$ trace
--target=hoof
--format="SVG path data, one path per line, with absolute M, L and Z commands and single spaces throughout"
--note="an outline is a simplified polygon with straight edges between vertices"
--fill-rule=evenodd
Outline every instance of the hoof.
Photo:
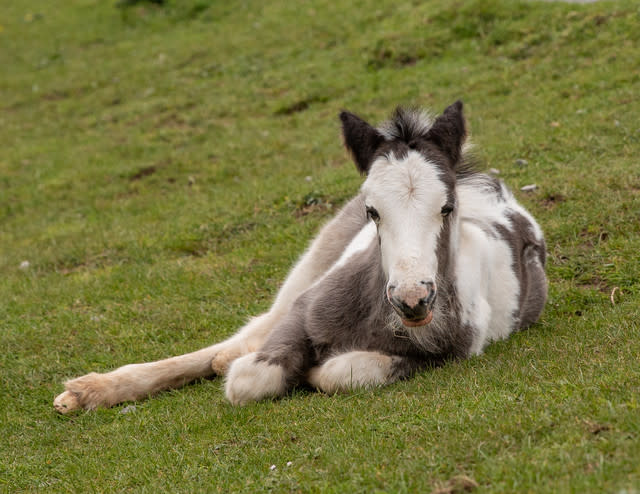
M 57 412 L 62 414 L 66 414 L 71 412 L 82 408 L 75 394 L 69 391 L 65 391 L 54 399 L 53 405 Z

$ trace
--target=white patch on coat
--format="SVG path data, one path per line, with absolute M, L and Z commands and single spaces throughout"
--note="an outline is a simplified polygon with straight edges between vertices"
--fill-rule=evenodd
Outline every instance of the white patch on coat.
M 256 360 L 257 353 L 250 353 L 237 359 L 231 364 L 225 383 L 225 394 L 228 400 L 234 405 L 243 405 L 252 401 L 257 401 L 265 398 L 282 396 L 286 391 L 286 382 L 284 370 L 281 366 Z
M 351 241 L 336 262 L 319 278 L 314 282 L 312 286 L 316 286 L 332 273 L 349 262 L 355 255 L 364 251 L 369 247 L 376 237 L 376 225 L 372 222 L 368 222 Z
M 480 176 L 458 181 L 457 191 L 460 215 L 460 237 L 459 254 L 456 265 L 456 276 L 464 323 L 471 324 L 475 330 L 471 352 L 478 355 L 489 342 L 505 338 L 512 332 L 517 322 L 515 318 L 518 310 L 520 290 L 518 279 L 513 270 L 513 254 L 510 246 L 496 230 L 496 225 L 512 231 L 514 227 L 508 215 L 515 212 L 521 214 L 530 222 L 530 227 L 534 236 L 541 241 L 543 237 L 542 230 L 532 217 L 516 200 L 509 190 L 501 183 L 500 195 L 496 195 L 491 188 L 478 187 Z
M 447 190 L 445 184 L 440 180 L 438 168 L 428 161 L 419 153 L 411 150 L 404 159 L 399 159 L 392 155 L 381 157 L 373 163 L 362 189 L 366 206 L 375 208 L 379 214 L 378 233 L 381 240 L 382 266 L 390 284 L 399 288 L 406 287 L 408 291 L 423 281 L 435 281 L 438 270 L 437 253 L 438 238 L 443 224 L 441 209 L 447 202 Z
M 314 368 L 309 372 L 308 379 L 309 384 L 329 394 L 359 388 L 366 388 L 388 384 L 391 371 L 392 357 L 377 352 L 359 351 L 353 351 L 332 357 L 320 366 Z
M 512 269 L 512 255 L 509 245 L 501 239 L 490 237 L 479 227 L 471 223 L 462 223 L 460 235 L 460 248 L 456 266 L 457 291 L 461 305 L 461 323 L 471 325 L 475 329 L 471 350 L 471 354 L 479 354 L 490 341 L 505 338 L 513 330 L 514 320 L 513 315 L 518 308 L 519 286 L 517 278 Z
M 355 255 L 366 250 L 369 247 L 376 236 L 376 225 L 371 221 L 365 225 L 349 244 L 338 260 L 331 269 L 335 269 L 344 265 Z

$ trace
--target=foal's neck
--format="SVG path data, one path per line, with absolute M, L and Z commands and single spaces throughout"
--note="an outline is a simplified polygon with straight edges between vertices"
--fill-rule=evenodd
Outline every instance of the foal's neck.
M 447 252 L 442 255 L 439 263 L 438 282 L 438 289 L 439 295 L 436 299 L 436 305 L 441 311 L 449 313 L 457 306 L 457 279 L 456 275 L 457 269 L 457 263 L 460 262 L 459 255 L 460 229 L 460 220 L 457 214 L 451 218 L 450 229 L 445 233 L 449 235 L 448 241 L 444 244 L 448 246 Z

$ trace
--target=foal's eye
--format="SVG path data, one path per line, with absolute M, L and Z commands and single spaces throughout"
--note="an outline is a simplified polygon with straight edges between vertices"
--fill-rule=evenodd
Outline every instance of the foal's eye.
M 366 210 L 366 211 L 368 219 L 372 220 L 376 223 L 380 222 L 380 217 L 378 212 L 375 208 L 368 206 L 367 205 Z
M 443 217 L 447 217 L 453 210 L 454 209 L 453 205 L 447 204 L 441 208 L 441 214 Z

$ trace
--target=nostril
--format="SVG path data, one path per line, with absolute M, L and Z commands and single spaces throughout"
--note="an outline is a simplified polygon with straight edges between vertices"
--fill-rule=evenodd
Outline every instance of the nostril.
M 426 296 L 420 300 L 420 306 L 430 306 L 434 301 L 436 297 L 436 292 L 437 292 L 435 283 L 431 281 L 421 281 L 421 284 L 426 287 L 427 292 Z
M 425 307 L 430 307 L 434 302 L 436 297 L 436 293 L 435 291 L 431 291 L 428 296 L 420 300 L 420 301 L 419 305 Z
M 425 287 L 431 291 L 435 291 L 436 287 L 435 283 L 432 281 L 422 281 L 419 283 L 425 286 Z

